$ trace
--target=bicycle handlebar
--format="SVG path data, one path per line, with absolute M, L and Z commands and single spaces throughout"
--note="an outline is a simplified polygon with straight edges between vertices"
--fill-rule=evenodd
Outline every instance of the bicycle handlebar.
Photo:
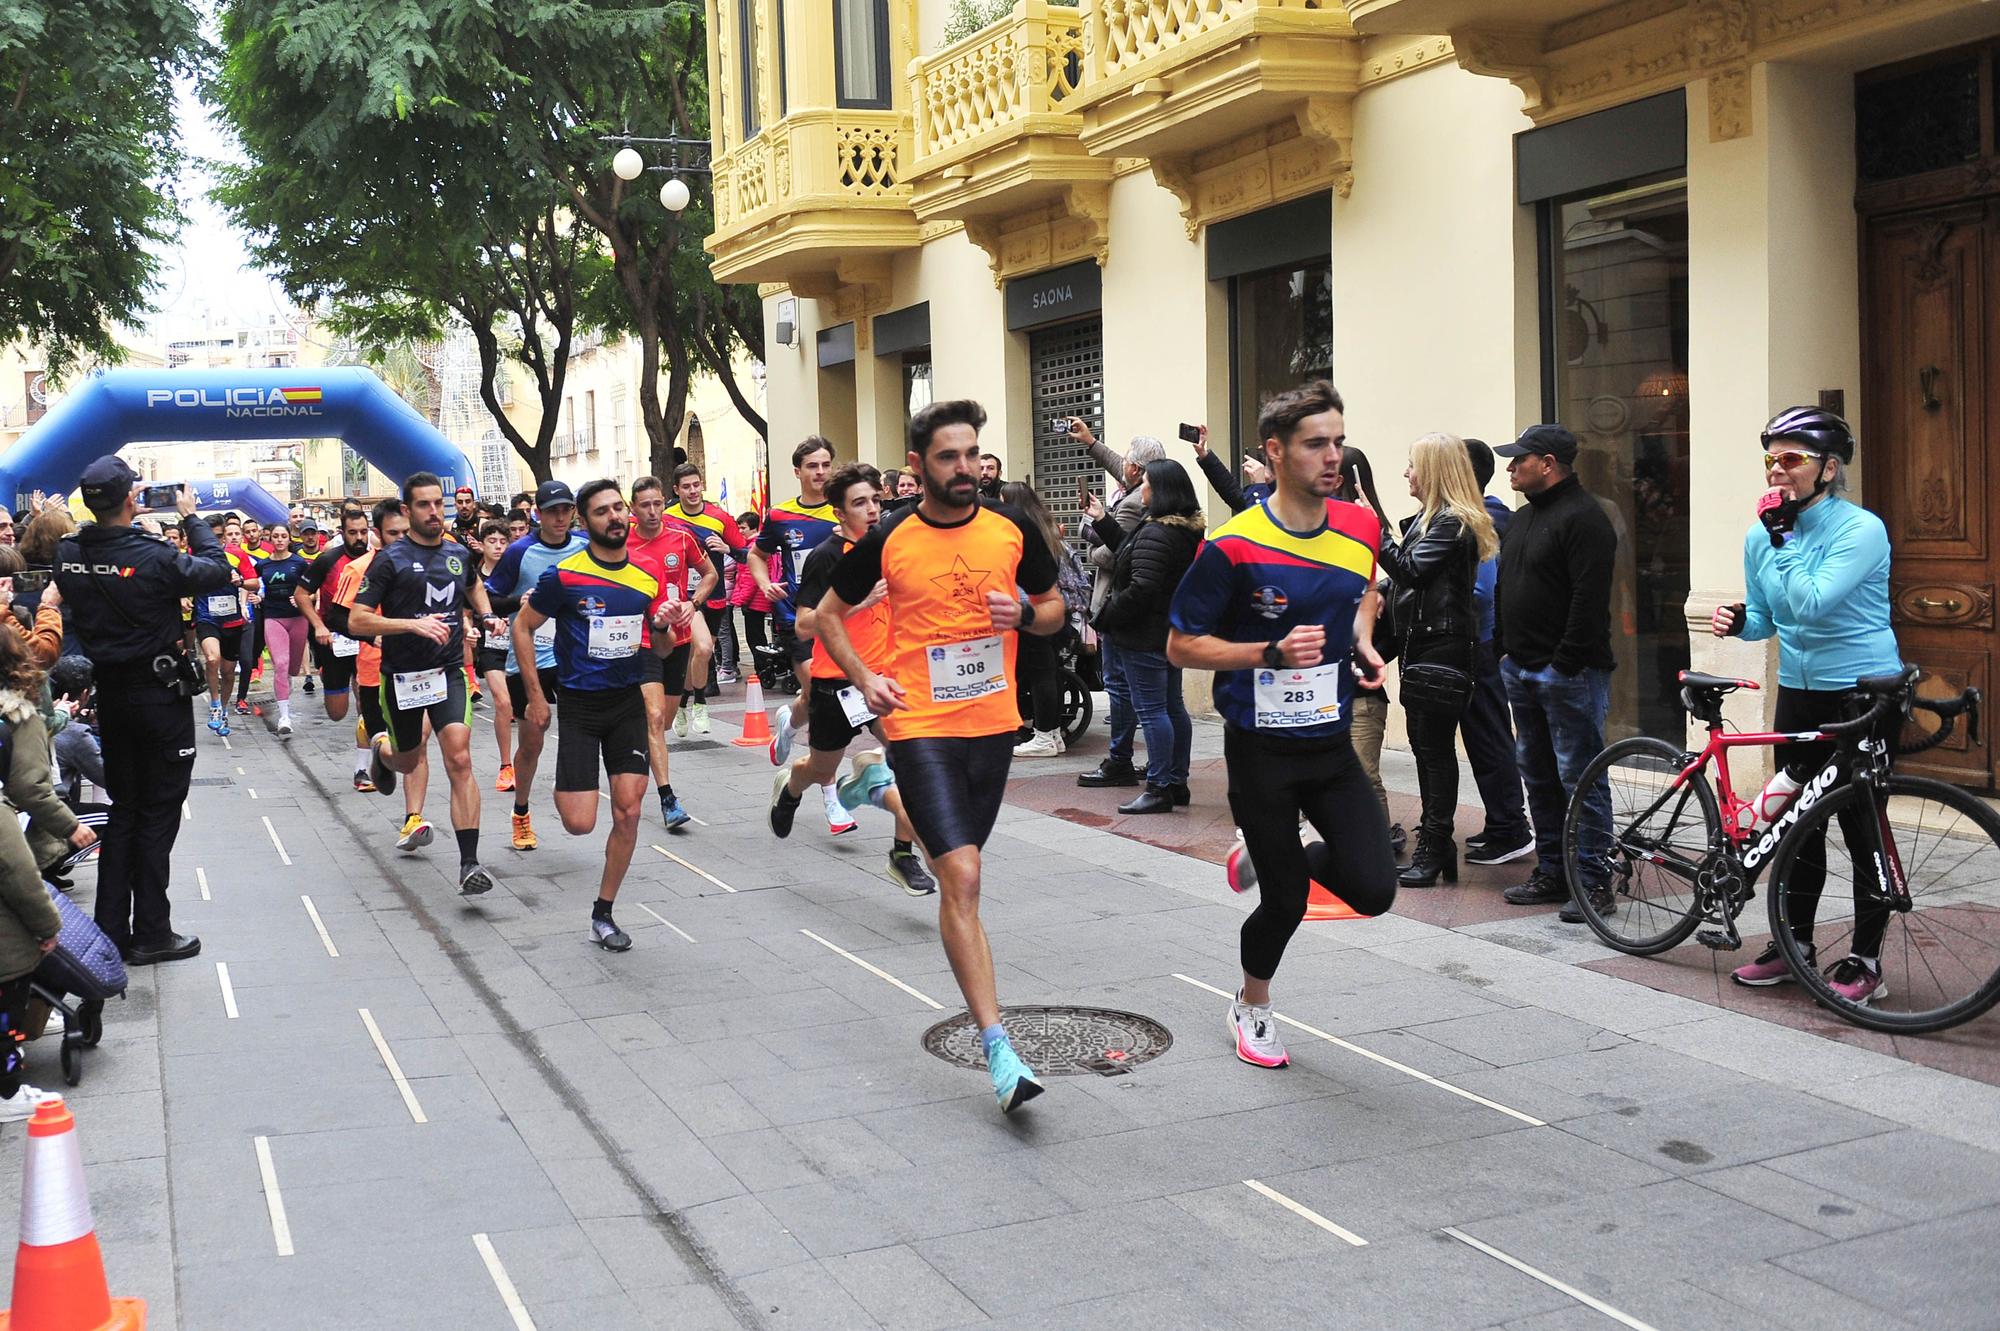
M 1842 738 L 1871 732 L 1893 712 L 1904 709 L 1929 711 L 1940 718 L 1941 724 L 1937 731 L 1916 744 L 1896 749 L 1900 755 L 1925 751 L 1944 742 L 1955 731 L 1956 719 L 1963 714 L 1967 717 L 1968 737 L 1975 743 L 1979 742 L 1978 719 L 1982 695 L 1977 687 L 1969 687 L 1954 699 L 1931 699 L 1910 697 L 1907 687 L 1880 694 L 1866 713 L 1849 721 L 1824 724 L 1819 727 L 1820 733 L 1831 738 Z

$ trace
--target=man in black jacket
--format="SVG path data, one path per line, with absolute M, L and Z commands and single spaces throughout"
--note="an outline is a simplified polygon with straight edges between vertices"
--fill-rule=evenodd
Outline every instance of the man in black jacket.
M 1563 828 L 1572 790 L 1584 767 L 1601 751 L 1613 659 L 1609 641 L 1609 601 L 1617 538 L 1609 519 L 1573 473 L 1578 441 L 1560 425 L 1536 425 L 1494 452 L 1507 460 L 1511 485 L 1529 501 L 1514 517 L 1502 541 L 1494 605 L 1501 674 L 1515 722 L 1517 757 L 1535 827 L 1537 866 L 1528 880 L 1503 894 L 1513 905 L 1545 904 L 1569 900 L 1563 853 Z M 1580 852 L 1587 890 L 1609 902 L 1605 864 L 1610 827 L 1609 788 L 1601 784 L 1590 801 Z M 1564 907 L 1563 920 L 1582 922 L 1573 906 Z
M 196 500 L 187 488 L 176 499 L 188 552 L 137 531 L 136 474 L 114 454 L 95 460 L 82 474 L 80 492 L 96 521 L 59 542 L 54 581 L 72 612 L 71 626 L 94 668 L 106 783 L 113 802 L 103 835 L 94 918 L 133 966 L 182 959 L 198 954 L 200 939 L 173 932 L 168 895 L 170 860 L 191 778 L 195 749 L 191 693 L 198 675 L 186 658 L 180 599 L 229 589 L 232 569 L 215 534 L 205 522 L 191 520 Z

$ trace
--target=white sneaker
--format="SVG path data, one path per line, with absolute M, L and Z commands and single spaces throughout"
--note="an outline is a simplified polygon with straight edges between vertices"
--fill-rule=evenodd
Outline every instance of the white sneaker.
M 1016 758 L 1031 758 L 1061 756 L 1065 751 L 1065 746 L 1059 731 L 1038 731 L 1028 740 L 1016 746 L 1013 753 Z
M 32 1116 L 37 1106 L 44 1101 L 61 1098 L 58 1093 L 45 1091 L 24 1083 L 20 1086 L 12 1097 L 0 1098 L 0 1122 L 14 1122 L 26 1120 Z
M 782 706 L 776 711 L 777 727 L 767 753 L 773 766 L 783 766 L 788 762 L 794 738 L 796 732 L 790 706 Z
M 673 727 L 677 737 L 685 738 L 689 735 L 691 720 L 690 713 L 693 708 L 685 706 L 677 711 Z
M 830 833 L 836 836 L 856 830 L 856 822 L 839 799 L 835 784 L 828 784 L 820 788 L 824 797 L 825 810 Z
M 710 720 L 706 703 L 702 701 L 696 701 L 691 705 L 693 729 L 697 734 L 711 734 Z
M 1288 1066 L 1289 1057 L 1277 1033 L 1271 1005 L 1252 1005 L 1241 1002 L 1240 990 L 1230 1007 L 1230 1025 L 1235 1039 L 1237 1055 L 1241 1061 L 1260 1067 L 1277 1068 Z
M 293 732 L 292 718 L 287 710 L 280 713 L 276 727 L 276 733 L 281 738 L 289 738 Z

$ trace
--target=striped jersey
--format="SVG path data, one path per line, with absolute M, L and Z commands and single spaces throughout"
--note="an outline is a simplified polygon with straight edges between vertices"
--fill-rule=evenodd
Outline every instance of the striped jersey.
M 1327 635 L 1321 665 L 1309 671 L 1250 669 L 1216 672 L 1213 699 L 1226 725 L 1302 739 L 1327 738 L 1347 731 L 1354 679 L 1350 666 L 1356 610 L 1374 582 L 1380 529 L 1376 518 L 1363 506 L 1335 500 L 1326 504 L 1326 521 L 1313 532 L 1293 532 L 1279 524 L 1265 500 L 1249 507 L 1212 532 L 1176 591 L 1169 611 L 1170 626 L 1184 634 L 1216 637 L 1235 643 L 1265 643 L 1280 639 L 1296 626 L 1318 624 Z
M 665 598 L 665 587 L 650 570 L 627 559 L 612 565 L 600 562 L 586 546 L 544 570 L 527 603 L 555 623 L 555 666 L 562 689 L 588 692 L 638 687 L 643 678 L 640 654 L 644 625 Z
M 728 589 L 720 578 L 721 568 L 719 557 L 706 545 L 709 537 L 720 537 L 732 556 L 740 558 L 747 546 L 746 539 L 732 516 L 714 502 L 705 502 L 697 513 L 689 515 L 679 502 L 668 505 L 664 515 L 664 522 L 687 532 L 710 558 L 716 562 L 718 581 L 716 589 L 706 604 L 710 608 L 719 608 L 728 604 Z M 699 581 L 699 570 L 691 570 L 685 592 L 692 595 Z
M 838 520 L 832 504 L 805 505 L 799 498 L 770 507 L 756 538 L 756 547 L 768 554 L 780 554 L 782 567 L 781 583 L 795 597 L 802 582 L 805 562 L 813 549 L 838 531 Z M 789 623 L 796 617 L 791 599 L 774 599 L 775 611 L 780 620 Z

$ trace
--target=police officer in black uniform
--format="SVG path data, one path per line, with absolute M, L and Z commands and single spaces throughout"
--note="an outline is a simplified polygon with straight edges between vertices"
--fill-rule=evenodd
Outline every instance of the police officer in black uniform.
M 229 589 L 232 571 L 214 531 L 204 522 L 191 520 L 196 506 L 192 492 L 183 488 L 177 500 L 187 553 L 134 527 L 138 476 L 116 455 L 105 455 L 85 468 L 79 489 L 96 521 L 59 542 L 54 580 L 72 613 L 71 627 L 94 666 L 106 783 L 113 802 L 102 838 L 95 920 L 133 966 L 189 958 L 200 952 L 199 938 L 173 932 L 168 895 L 170 860 L 195 760 L 194 720 L 190 700 L 200 688 L 200 671 L 187 656 L 179 600 Z

